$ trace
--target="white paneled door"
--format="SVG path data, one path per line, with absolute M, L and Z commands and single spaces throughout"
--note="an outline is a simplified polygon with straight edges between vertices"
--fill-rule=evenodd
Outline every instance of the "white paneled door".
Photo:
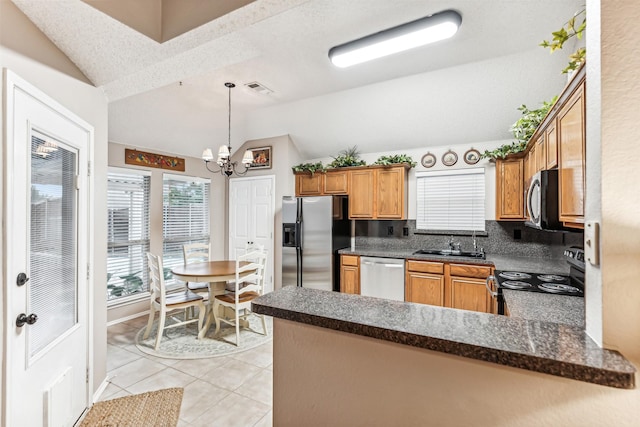
M 273 255 L 274 251 L 274 234 L 275 176 L 261 176 L 253 178 L 239 178 L 231 179 L 229 185 L 230 202 L 229 207 L 229 253 L 232 260 L 238 255 L 244 253 L 246 245 L 251 242 L 264 246 L 268 253 L 265 283 L 265 292 L 273 291 L 274 273 Z
M 5 426 L 72 426 L 89 404 L 88 335 L 88 211 L 89 183 L 88 174 L 89 152 L 93 139 L 93 128 L 8 70 L 5 78 L 7 102 L 6 115 L 7 137 L 5 148 L 5 235 L 7 239 L 5 289 L 7 311 L 5 317 L 6 357 L 4 369 L 6 392 L 4 396 Z

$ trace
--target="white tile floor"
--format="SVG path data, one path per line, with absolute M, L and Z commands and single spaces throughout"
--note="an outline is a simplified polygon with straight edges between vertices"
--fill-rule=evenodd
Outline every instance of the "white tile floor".
M 272 342 L 234 355 L 214 358 L 190 360 L 165 359 L 151 356 L 139 351 L 134 342 L 135 335 L 146 323 L 147 317 L 143 316 L 108 328 L 108 344 L 107 365 L 109 384 L 99 399 L 103 400 L 170 387 L 184 387 L 184 394 L 178 427 L 222 426 L 227 427 L 259 427 L 272 426 Z

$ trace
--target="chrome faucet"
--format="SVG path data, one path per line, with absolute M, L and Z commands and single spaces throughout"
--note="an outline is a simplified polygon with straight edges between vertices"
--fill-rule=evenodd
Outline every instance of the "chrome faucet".
M 460 251 L 460 242 L 454 242 L 453 236 L 450 236 L 448 243 L 449 246 L 452 251 Z
M 473 230 L 472 238 L 473 242 L 473 248 L 474 252 L 477 252 L 477 245 L 476 232 L 477 231 Z

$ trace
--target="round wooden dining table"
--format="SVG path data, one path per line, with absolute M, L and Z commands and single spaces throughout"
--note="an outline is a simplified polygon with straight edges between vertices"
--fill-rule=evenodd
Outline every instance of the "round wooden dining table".
M 220 295 L 225 293 L 226 281 L 236 281 L 236 260 L 221 260 L 219 261 L 213 261 L 194 263 L 175 267 L 171 269 L 173 276 L 178 279 L 187 282 L 199 283 L 200 282 L 208 282 L 209 306 L 205 324 L 197 336 L 200 339 L 205 336 L 211 324 L 214 320 L 212 311 L 213 301 L 216 295 Z M 247 270 L 240 275 L 240 279 L 249 275 L 255 272 L 255 270 Z M 250 264 L 249 262 L 241 262 L 239 266 L 244 266 Z

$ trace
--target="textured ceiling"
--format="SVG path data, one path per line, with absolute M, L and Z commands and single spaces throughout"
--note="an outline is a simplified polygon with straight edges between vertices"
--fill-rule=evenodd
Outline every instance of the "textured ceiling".
M 233 92 L 234 146 L 249 138 L 261 138 L 289 132 L 304 157 L 320 157 L 334 154 L 348 142 L 358 143 L 364 153 L 388 147 L 395 126 L 403 138 L 394 142 L 397 148 L 506 139 L 508 126 L 518 116 L 517 105 L 542 101 L 562 87 L 562 54 L 550 55 L 537 45 L 581 7 L 582 0 L 306 0 L 258 0 L 161 43 L 79 0 L 12 0 L 83 72 L 97 86 L 103 88 L 110 101 L 109 138 L 115 142 L 198 156 L 204 146 L 215 146 L 226 140 L 227 93 L 223 82 L 232 81 L 239 85 Z M 446 9 L 454 9 L 462 13 L 462 27 L 453 39 L 347 69 L 333 68 L 326 54 L 332 46 Z M 256 80 L 274 91 L 269 95 L 257 94 L 242 85 Z M 417 108 L 437 115 L 439 120 L 430 120 L 415 113 Z

